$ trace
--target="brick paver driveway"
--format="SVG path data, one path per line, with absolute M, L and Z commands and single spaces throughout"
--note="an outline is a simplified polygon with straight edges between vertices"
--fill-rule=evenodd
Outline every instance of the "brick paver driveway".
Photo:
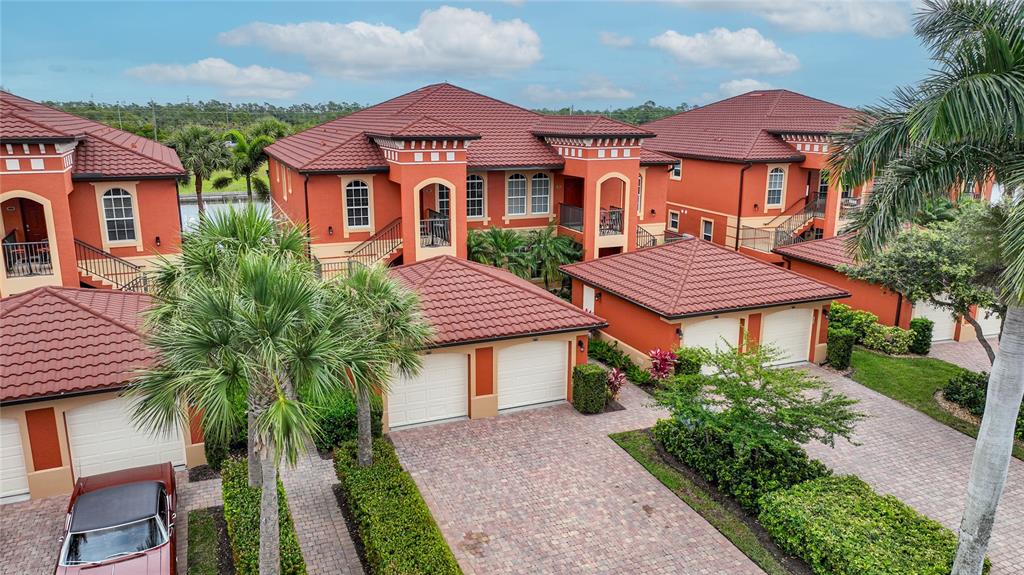
M 991 372 L 991 363 L 985 351 L 977 340 L 972 337 L 961 342 L 951 341 L 934 343 L 929 353 L 929 357 L 940 359 L 971 370 Z M 994 351 L 998 352 L 999 347 L 997 339 L 991 336 L 988 340 Z
M 740 574 L 761 573 L 760 569 L 607 437 L 609 433 L 651 426 L 664 412 L 646 407 L 648 395 L 629 384 L 621 392 L 625 411 L 589 416 L 579 415 L 566 403 L 486 419 L 428 426 L 391 433 L 402 463 L 411 472 L 465 573 L 479 574 L 520 573 Z
M 858 425 L 855 439 L 860 446 L 838 441 L 834 450 L 820 445 L 809 445 L 808 451 L 838 473 L 855 473 L 879 491 L 891 494 L 956 531 L 962 514 L 975 439 L 948 427 L 915 410 L 823 368 L 811 366 L 810 371 L 828 381 L 835 390 L 859 400 L 858 409 L 870 416 Z M 993 563 L 992 575 L 1024 574 L 1024 462 L 1012 458 L 1007 485 L 1000 504 L 988 555 Z

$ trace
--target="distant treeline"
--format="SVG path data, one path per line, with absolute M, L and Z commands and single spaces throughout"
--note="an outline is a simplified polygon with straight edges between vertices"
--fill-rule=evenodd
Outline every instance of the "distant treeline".
M 56 108 L 149 138 L 167 141 L 175 130 L 190 124 L 204 125 L 220 131 L 235 129 L 244 130 L 261 118 L 272 117 L 286 123 L 293 133 L 362 109 L 363 105 L 353 102 L 334 102 L 280 106 L 264 103 L 245 103 L 235 104 L 213 100 L 170 104 L 151 103 L 145 104 L 123 103 L 113 104 L 77 101 L 56 102 L 50 101 L 44 103 Z M 584 110 L 567 107 L 559 109 L 536 109 L 541 113 L 562 115 L 577 114 L 601 114 L 632 124 L 641 124 L 693 108 L 685 103 L 675 107 L 661 106 L 651 100 L 640 105 L 625 108 L 598 110 Z

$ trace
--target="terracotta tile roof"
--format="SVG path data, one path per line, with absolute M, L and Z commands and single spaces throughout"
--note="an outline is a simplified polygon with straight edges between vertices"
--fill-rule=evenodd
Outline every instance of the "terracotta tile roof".
M 429 139 L 447 138 L 462 139 L 477 139 L 481 136 L 473 131 L 427 116 L 421 116 L 413 119 L 398 130 L 386 130 L 370 132 L 371 134 L 402 139 L 416 139 L 420 138 Z
M 764 262 L 710 242 L 688 237 L 668 244 L 561 267 L 565 273 L 586 283 L 619 296 L 651 310 L 666 318 L 675 318 L 809 301 L 828 300 L 850 296 L 847 292 L 769 263 Z
M 185 175 L 185 171 L 174 150 L 155 141 L 42 105 L 0 90 L 0 113 L 3 117 L 0 127 L 0 139 L 7 140 L 22 138 L 61 138 L 69 140 L 79 139 L 75 154 L 73 173 L 76 177 L 130 177 L 164 176 L 171 177 Z M 31 135 L 28 131 L 29 124 L 35 125 L 47 134 Z
M 854 110 L 785 90 L 761 90 L 747 93 L 648 123 L 641 126 L 656 133 L 657 137 L 647 141 L 644 146 L 677 156 L 736 161 L 800 161 L 804 156 L 776 135 L 782 133 L 798 133 L 827 134 L 840 129 L 858 112 Z
M 39 398 L 121 387 L 126 383 L 135 369 L 150 362 L 153 354 L 143 343 L 140 333 L 142 323 L 141 312 L 151 304 L 150 296 L 111 290 L 44 287 L 0 300 L 0 363 L 3 367 L 3 383 L 0 387 L 0 402 Z
M 677 158 L 648 148 L 642 148 L 641 151 L 640 161 L 641 165 L 667 165 L 676 163 Z
M 774 252 L 785 257 L 804 261 L 833 269 L 840 265 L 855 265 L 856 263 L 848 243 L 851 235 L 847 234 L 823 239 L 806 241 L 776 248 Z
M 419 294 L 423 313 L 435 329 L 434 346 L 444 346 L 479 341 L 496 340 L 536 334 L 590 329 L 604 326 L 605 322 L 600 318 L 584 311 L 517 276 L 493 267 L 449 256 L 440 256 L 395 268 L 393 272 L 402 282 Z
M 633 125 L 602 116 L 588 115 L 546 115 L 532 127 L 532 133 L 539 136 L 566 136 L 570 137 L 579 136 L 604 137 L 651 137 L 653 133 Z

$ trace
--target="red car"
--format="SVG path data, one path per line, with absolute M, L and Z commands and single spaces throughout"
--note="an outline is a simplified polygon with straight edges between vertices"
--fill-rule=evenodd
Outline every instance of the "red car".
M 174 528 L 176 499 L 174 471 L 170 462 L 79 478 L 70 499 L 56 570 L 56 575 L 174 575 L 176 571 L 176 541 Z

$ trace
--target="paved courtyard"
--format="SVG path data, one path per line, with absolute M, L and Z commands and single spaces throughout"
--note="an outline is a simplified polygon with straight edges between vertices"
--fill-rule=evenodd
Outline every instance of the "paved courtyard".
M 760 569 L 607 437 L 609 433 L 651 426 L 664 412 L 646 407 L 648 395 L 631 385 L 621 391 L 625 411 L 589 416 L 578 415 L 567 403 L 508 414 L 486 420 L 466 421 L 405 430 L 391 434 L 403 465 L 411 472 L 465 573 L 479 574 L 530 573 L 734 574 L 761 573 Z
M 953 341 L 939 342 L 933 344 L 928 357 L 937 358 L 974 371 L 991 372 L 991 364 L 984 349 L 976 339 L 972 337 L 960 342 Z M 993 336 L 987 339 L 994 351 L 998 352 L 998 341 Z

